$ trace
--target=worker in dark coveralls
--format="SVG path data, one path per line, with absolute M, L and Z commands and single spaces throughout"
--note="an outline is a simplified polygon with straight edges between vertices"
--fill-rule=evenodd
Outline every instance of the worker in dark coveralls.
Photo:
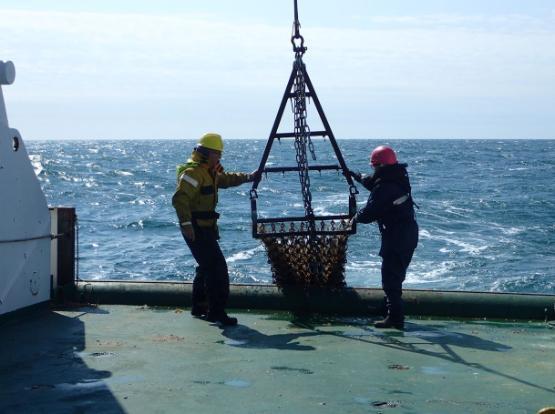
M 360 183 L 371 192 L 366 206 L 357 213 L 354 218 L 359 223 L 368 223 L 377 221 L 381 235 L 381 246 L 379 254 L 382 258 L 381 274 L 382 278 L 382 285 L 386 298 L 387 315 L 385 319 L 375 323 L 375 328 L 389 328 L 404 329 L 404 317 L 402 297 L 402 284 L 405 279 L 407 269 L 409 265 L 418 242 L 418 227 L 415 217 L 414 204 L 411 194 L 411 188 L 407 171 L 407 165 L 398 163 L 394 150 L 387 146 L 379 146 L 372 151 L 370 158 L 370 163 L 375 172 L 371 175 L 362 177 L 359 173 L 350 173 Z
M 223 142 L 220 134 L 208 133 L 203 135 L 187 163 L 177 166 L 177 189 L 171 201 L 176 211 L 182 235 L 198 265 L 193 283 L 191 314 L 196 317 L 204 317 L 209 321 L 228 326 L 237 324 L 237 319 L 227 315 L 225 310 L 229 294 L 229 279 L 227 265 L 218 242 L 219 236 L 217 222 L 219 215 L 215 210 L 218 200 L 218 189 L 236 186 L 254 180 L 258 173 L 256 171 L 250 174 L 224 172 L 220 162 L 223 150 Z

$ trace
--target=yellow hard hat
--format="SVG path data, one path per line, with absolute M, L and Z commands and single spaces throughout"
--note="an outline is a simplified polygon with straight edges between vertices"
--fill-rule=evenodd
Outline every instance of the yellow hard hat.
M 221 135 L 214 133 L 205 133 L 201 138 L 197 144 L 207 149 L 223 152 L 223 141 Z

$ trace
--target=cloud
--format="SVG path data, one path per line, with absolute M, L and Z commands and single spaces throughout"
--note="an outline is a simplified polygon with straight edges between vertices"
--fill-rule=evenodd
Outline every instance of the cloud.
M 18 74 L 11 102 L 39 102 L 80 108 L 106 118 L 118 101 L 129 107 L 129 127 L 135 112 L 138 118 L 153 108 L 144 102 L 162 102 L 165 106 L 176 105 L 188 113 L 187 122 L 193 123 L 208 111 L 227 114 L 232 110 L 244 115 L 222 116 L 221 123 L 250 123 L 265 122 L 274 114 L 290 71 L 293 55 L 289 41 L 290 27 L 223 20 L 200 14 L 151 15 L 135 13 L 50 12 L 2 10 L 0 24 L 1 60 L 14 60 Z M 305 62 L 322 101 L 336 107 L 357 106 L 357 114 L 376 110 L 376 99 L 393 110 L 411 112 L 408 106 L 431 100 L 436 102 L 433 111 L 441 111 L 441 102 L 488 102 L 506 100 L 503 110 L 517 117 L 518 102 L 522 99 L 542 105 L 553 100 L 555 88 L 555 17 L 553 13 L 542 19 L 523 15 L 475 16 L 443 15 L 380 17 L 361 18 L 356 26 L 350 28 L 302 27 L 308 51 Z M 483 109 L 476 105 L 475 111 L 492 109 L 485 103 Z M 266 131 L 266 124 L 250 128 Z M 174 119 L 166 120 L 167 124 L 180 125 Z
M 551 13 L 541 18 L 524 14 L 472 15 L 448 14 L 433 14 L 414 16 L 378 16 L 360 17 L 357 19 L 366 21 L 369 27 L 373 26 L 379 28 L 414 28 L 440 30 L 447 28 L 452 29 L 471 29 L 483 31 L 494 31 L 499 32 L 503 31 L 518 32 L 553 32 L 555 20 L 555 13 Z
M 135 14 L 117 14 L 52 12 L 3 11 L 0 24 L 1 42 L 5 46 L 4 55 L 15 61 L 19 73 L 28 76 L 29 94 L 37 88 L 54 87 L 53 93 L 59 96 L 133 97 L 147 92 L 159 97 L 175 96 L 182 87 L 198 93 L 207 87 L 229 86 L 229 82 L 254 83 L 258 76 L 240 76 L 244 68 L 253 73 L 257 67 L 264 66 L 272 73 L 277 53 L 269 53 L 273 49 L 285 51 L 285 48 L 277 46 L 281 34 L 288 41 L 286 33 L 267 26 L 237 26 L 231 23 L 210 21 L 204 17 L 183 15 L 171 16 L 155 16 Z
M 282 81 L 292 59 L 288 41 L 289 28 L 282 28 L 211 20 L 205 16 L 180 14 L 169 16 L 158 15 L 51 12 L 4 11 L 0 31 L 6 55 L 16 62 L 19 72 L 30 77 L 28 94 L 46 87 L 58 96 L 121 97 L 134 97 L 152 94 L 157 97 L 176 97 L 185 91 L 203 93 L 208 88 L 250 88 L 263 87 L 269 82 Z M 499 90 L 510 83 L 521 92 L 536 83 L 553 82 L 555 33 L 551 16 L 544 21 L 520 15 L 486 17 L 480 16 L 430 15 L 424 16 L 370 17 L 366 29 L 303 28 L 309 51 L 305 58 L 320 70 L 330 84 L 351 88 L 357 86 L 410 92 L 429 89 L 455 93 L 476 93 L 487 84 L 489 89 Z

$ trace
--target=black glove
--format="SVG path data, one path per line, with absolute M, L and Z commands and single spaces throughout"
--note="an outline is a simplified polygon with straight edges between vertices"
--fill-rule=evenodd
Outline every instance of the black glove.
M 362 179 L 362 174 L 359 172 L 355 172 L 351 170 L 348 170 L 349 175 L 356 181 L 360 183 L 361 183 Z
M 262 173 L 262 171 L 256 170 L 255 170 L 249 174 L 249 178 L 248 181 L 251 182 L 255 181 L 256 180 L 260 180 Z

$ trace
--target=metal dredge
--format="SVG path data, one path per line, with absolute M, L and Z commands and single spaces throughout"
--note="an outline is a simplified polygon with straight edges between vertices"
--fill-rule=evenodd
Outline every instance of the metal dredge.
M 255 181 L 250 192 L 253 237 L 262 239 L 267 251 L 275 283 L 280 287 L 295 285 L 308 288 L 312 286 L 327 287 L 341 287 L 345 285 L 344 272 L 348 235 L 356 233 L 356 225 L 351 225 L 350 220 L 356 212 L 356 204 L 355 195 L 357 191 L 311 81 L 302 58 L 307 49 L 304 45 L 304 38 L 300 34 L 300 26 L 298 15 L 297 0 L 294 0 L 294 20 L 291 41 L 295 55 L 292 71 L 258 169 L 266 173 L 281 173 L 298 171 L 305 215 L 300 217 L 259 218 L 257 211 L 258 187 L 260 178 Z M 309 171 L 331 171 L 342 172 L 349 187 L 348 213 L 336 215 L 314 215 Z M 294 138 L 296 166 L 282 167 L 265 167 L 274 141 L 287 138 Z M 339 165 L 309 165 L 307 154 L 307 147 L 313 161 L 317 160 L 312 137 L 328 137 Z M 287 133 L 277 133 L 286 104 L 290 98 L 294 117 L 294 131 Z M 313 100 L 324 129 L 320 131 L 311 131 L 307 121 L 307 98 Z

